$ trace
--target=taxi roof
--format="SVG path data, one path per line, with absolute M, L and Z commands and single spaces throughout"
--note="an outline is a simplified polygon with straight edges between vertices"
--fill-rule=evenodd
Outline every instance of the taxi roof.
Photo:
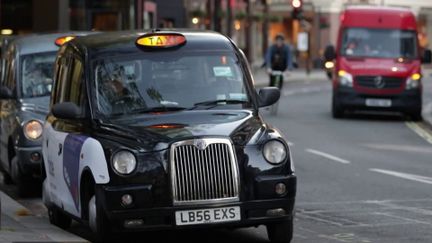
M 31 35 L 19 37 L 11 42 L 11 43 L 16 49 L 20 55 L 24 55 L 29 54 L 47 52 L 56 51 L 60 48 L 55 44 L 55 40 L 60 37 L 65 36 L 71 35 L 75 35 L 79 36 L 86 35 L 94 32 L 85 32 L 67 32 L 61 33 L 39 34 Z
M 184 35 L 186 39 L 186 44 L 181 48 L 188 50 L 204 50 L 215 51 L 219 50 L 224 51 L 233 51 L 233 47 L 230 40 L 225 36 L 219 33 L 211 31 L 198 31 L 186 29 L 165 29 L 153 31 L 151 30 L 145 31 L 129 31 L 107 32 L 78 38 L 71 41 L 70 44 L 75 45 L 81 51 L 86 52 L 89 56 L 109 54 L 123 52 L 136 52 L 140 51 L 135 44 L 137 38 L 143 35 L 154 33 L 155 35 L 160 34 L 175 33 Z

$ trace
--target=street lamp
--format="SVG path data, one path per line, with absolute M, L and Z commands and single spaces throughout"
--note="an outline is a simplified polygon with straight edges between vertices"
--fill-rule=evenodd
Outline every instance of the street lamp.
M 192 23 L 195 25 L 199 23 L 199 18 L 195 17 L 192 18 Z

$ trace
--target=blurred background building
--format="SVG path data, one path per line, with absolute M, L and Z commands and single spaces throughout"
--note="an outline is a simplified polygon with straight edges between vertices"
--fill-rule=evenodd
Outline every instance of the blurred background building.
M 327 44 L 335 44 L 339 22 L 339 15 L 346 5 L 363 4 L 394 6 L 409 8 L 417 15 L 420 45 L 431 48 L 432 32 L 432 0 L 426 0 L 252 0 L 0 0 L 0 24 L 1 34 L 16 34 L 73 30 L 116 30 L 162 28 L 182 28 L 211 29 L 230 36 L 244 51 L 252 63 L 258 65 L 262 64 L 263 54 L 277 33 L 283 33 L 297 51 L 298 62 L 301 67 L 305 67 L 307 63 L 311 67 L 320 65 L 320 55 Z

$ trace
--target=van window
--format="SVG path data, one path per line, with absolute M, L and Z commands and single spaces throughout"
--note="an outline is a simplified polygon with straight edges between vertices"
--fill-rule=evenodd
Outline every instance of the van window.
M 343 56 L 360 57 L 389 58 L 404 58 L 413 59 L 418 58 L 416 33 L 413 31 L 394 29 L 380 29 L 358 28 L 348 28 L 344 30 L 340 52 Z
M 48 53 L 42 53 L 27 55 L 22 56 L 21 60 L 21 83 L 22 97 L 27 98 L 45 96 L 49 96 L 52 88 L 53 66 L 55 60 L 56 54 L 55 52 L 50 52 Z

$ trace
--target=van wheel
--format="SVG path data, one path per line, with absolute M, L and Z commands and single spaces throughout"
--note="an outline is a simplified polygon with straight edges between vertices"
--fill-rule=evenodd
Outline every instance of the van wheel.
M 271 243 L 290 243 L 293 237 L 293 217 L 289 220 L 272 224 L 266 225 L 268 237 Z
M 410 117 L 412 121 L 422 121 L 422 115 L 421 110 L 417 111 L 416 111 L 409 114 Z
M 98 199 L 97 195 L 93 195 L 89 201 L 88 206 L 88 213 L 89 225 L 94 234 L 95 238 L 95 242 L 111 242 L 113 241 L 109 225 L 111 225 L 110 224 L 101 205 L 98 201 Z M 96 193 L 96 188 L 95 191 Z
M 11 170 L 12 178 L 17 187 L 18 195 L 21 197 L 29 197 L 33 191 L 34 186 L 34 182 L 31 177 L 32 176 L 27 176 L 22 173 L 19 164 L 18 158 L 16 156 L 12 158 L 11 165 Z
M 343 118 L 344 114 L 344 110 L 342 106 L 338 104 L 338 103 L 335 98 L 333 98 L 332 103 L 332 114 L 333 118 Z
M 54 206 L 50 206 L 49 208 L 48 206 L 48 214 L 50 223 L 59 227 L 63 229 L 65 229 L 69 228 L 72 222 L 72 220 L 69 216 L 65 214 L 55 207 Z

